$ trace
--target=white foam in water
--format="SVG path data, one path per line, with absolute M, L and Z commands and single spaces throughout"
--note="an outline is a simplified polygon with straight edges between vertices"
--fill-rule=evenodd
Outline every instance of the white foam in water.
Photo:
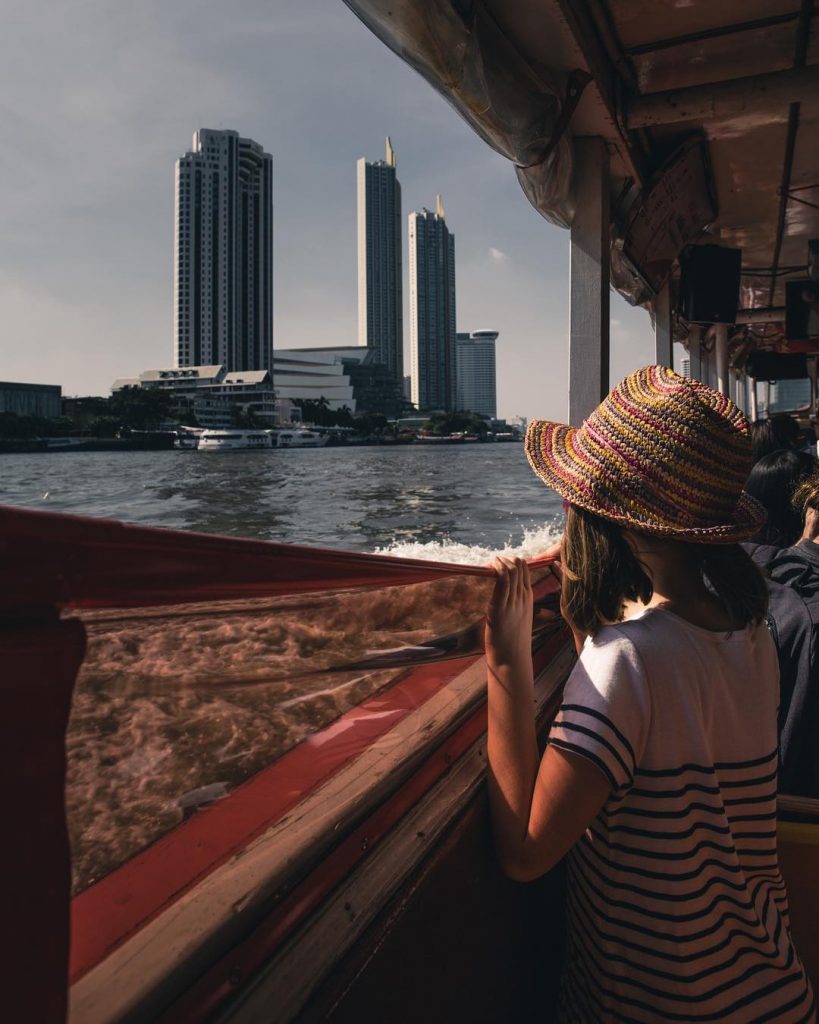
M 399 557 L 474 565 L 486 565 L 497 555 L 530 559 L 544 552 L 558 541 L 562 532 L 562 525 L 553 521 L 540 527 L 525 528 L 522 539 L 516 544 L 510 538 L 503 548 L 493 548 L 456 542 L 446 538 L 442 540 L 423 543 L 417 542 L 397 542 L 385 547 L 377 548 L 376 553 Z

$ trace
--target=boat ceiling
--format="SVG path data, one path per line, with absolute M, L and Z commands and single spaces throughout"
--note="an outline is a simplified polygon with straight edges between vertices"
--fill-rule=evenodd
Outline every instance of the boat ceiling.
M 759 311 L 760 322 L 769 321 L 784 304 L 785 280 L 807 274 L 808 240 L 819 238 L 819 30 L 812 0 L 563 0 L 452 0 L 444 6 L 425 0 L 345 0 L 373 29 L 442 91 L 485 139 L 520 164 L 526 163 L 499 144 L 490 130 L 499 110 L 473 102 L 462 82 L 417 59 L 418 52 L 435 53 L 441 64 L 472 42 L 435 36 L 443 7 L 454 10 L 476 36 L 485 16 L 501 31 L 502 48 L 490 40 L 492 70 L 505 61 L 509 67 L 520 58 L 561 94 L 578 68 L 591 76 L 568 125 L 567 136 L 599 135 L 606 139 L 611 156 L 613 212 L 632 184 L 646 191 L 679 145 L 697 136 L 705 140 L 717 215 L 692 243 L 715 243 L 743 249 L 742 307 Z M 545 208 L 527 187 L 528 195 L 547 217 L 553 212 Z M 572 214 L 565 216 L 550 217 L 566 224 Z M 415 51 L 405 43 L 414 34 Z
M 707 140 L 719 214 L 707 231 L 713 241 L 743 250 L 743 306 L 761 308 L 784 306 L 784 279 L 805 274 L 808 238 L 819 238 L 819 88 L 795 88 L 793 93 L 751 94 L 754 82 L 746 82 L 748 99 L 745 109 L 719 108 L 720 87 L 726 82 L 819 65 L 819 33 L 815 5 L 773 0 L 585 0 L 488 0 L 487 6 L 517 48 L 529 61 L 565 73 L 582 66 L 594 76 L 571 122 L 572 135 L 603 134 L 612 149 L 613 199 L 620 193 L 624 180 L 635 172 L 645 185 L 684 138 L 700 132 Z M 629 114 L 642 98 L 696 87 L 713 87 L 714 102 L 707 113 L 674 122 L 632 127 Z

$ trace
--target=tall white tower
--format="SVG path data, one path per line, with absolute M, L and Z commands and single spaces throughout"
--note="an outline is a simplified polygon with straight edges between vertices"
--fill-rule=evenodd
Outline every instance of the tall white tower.
M 192 149 L 176 162 L 174 245 L 174 366 L 221 364 L 232 370 L 273 369 L 273 238 L 272 159 L 256 141 L 240 137 L 236 131 L 203 129 L 194 133 Z
M 391 140 L 387 137 L 385 160 L 371 163 L 362 158 L 357 161 L 357 210 L 359 345 L 373 347 L 378 361 L 387 365 L 398 382 L 403 379 L 402 243 L 401 228 L 401 188 L 396 175 L 396 157 Z
M 457 402 L 456 383 L 455 238 L 446 227 L 443 200 L 438 195 L 435 214 L 426 209 L 409 214 L 409 251 L 411 338 L 411 400 L 421 410 L 455 410 Z

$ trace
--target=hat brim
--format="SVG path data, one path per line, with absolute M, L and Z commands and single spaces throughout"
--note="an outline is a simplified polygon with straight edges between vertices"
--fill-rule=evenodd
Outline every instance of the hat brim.
M 730 522 L 706 527 L 691 528 L 665 522 L 649 515 L 642 517 L 601 507 L 583 482 L 587 468 L 575 442 L 579 429 L 551 421 L 533 420 L 528 425 L 525 443 L 526 455 L 533 470 L 544 483 L 571 504 L 631 529 L 650 534 L 693 543 L 734 543 L 751 539 L 765 523 L 767 514 L 763 506 L 747 492 L 741 491 Z

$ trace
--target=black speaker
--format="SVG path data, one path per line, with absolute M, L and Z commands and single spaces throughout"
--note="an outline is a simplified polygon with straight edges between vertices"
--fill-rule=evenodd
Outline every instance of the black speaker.
M 748 375 L 756 380 L 767 380 L 772 381 L 804 379 L 808 377 L 807 364 L 807 356 L 803 353 L 780 353 L 772 351 L 754 350 L 749 353 L 746 365 Z
M 693 247 L 681 261 L 680 298 L 680 313 L 690 323 L 714 324 L 719 323 L 735 324 L 738 309 L 742 256 L 742 251 L 713 245 Z
M 807 279 L 786 281 L 785 337 L 790 341 L 805 340 L 819 338 L 819 280 Z

